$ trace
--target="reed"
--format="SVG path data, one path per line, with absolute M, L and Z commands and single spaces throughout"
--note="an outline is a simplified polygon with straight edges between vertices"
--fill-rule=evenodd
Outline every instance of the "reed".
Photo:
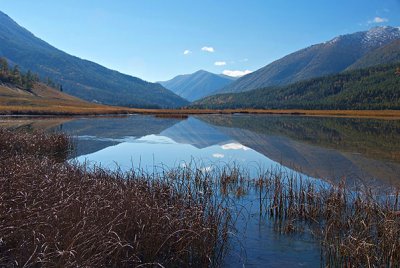
M 59 160 L 65 160 L 68 155 L 72 150 L 72 143 L 70 137 L 62 134 L 52 134 L 35 131 L 28 132 L 24 131 L 11 131 L 0 128 L 0 161 L 12 155 L 20 155 L 21 157 L 29 155 L 44 156 Z
M 256 178 L 251 178 L 245 169 L 235 166 L 205 170 L 193 163 L 174 169 L 166 169 L 150 174 L 142 170 L 112 171 L 65 161 L 72 148 L 70 138 L 61 134 L 47 134 L 39 132 L 11 132 L 0 128 L 0 266 L 111 266 L 115 267 L 150 266 L 178 266 L 213 267 L 221 265 L 234 230 L 235 217 L 248 211 L 235 202 L 250 193 L 256 193 L 259 203 L 261 219 L 270 221 L 278 232 L 284 234 L 311 233 L 321 246 L 321 265 L 328 267 L 400 267 L 400 189 L 389 189 L 385 192 L 368 189 L 354 189 L 347 186 L 345 180 L 336 185 L 308 179 L 286 172 L 281 168 L 263 172 Z
M 262 199 L 265 214 L 274 222 L 277 231 L 283 233 L 297 233 L 309 230 L 321 244 L 323 264 L 328 267 L 400 267 L 400 220 L 399 189 L 390 189 L 386 193 L 378 192 L 374 193 L 372 189 L 357 190 L 348 190 L 344 180 L 338 185 L 321 184 L 292 175 L 279 172 L 266 173 L 257 183 L 264 193 Z
M 281 115 L 304 116 L 312 116 L 362 118 L 375 118 L 393 120 L 398 120 L 400 117 L 400 110 L 300 110 L 296 109 L 282 110 L 277 109 L 273 110 L 269 109 L 226 109 L 220 110 L 214 109 L 153 109 L 135 108 L 119 107 L 91 104 L 52 102 L 45 102 L 43 103 L 32 103 L 18 105 L 5 103 L 5 104 L 0 103 L 0 115 L 44 115 L 61 116 L 98 115 L 119 115 L 134 114 L 157 115 L 166 116 L 172 114 L 174 118 L 180 118 L 179 114 L 185 116 L 192 115 L 199 115 L 222 114 L 230 115 L 235 114 L 252 114 Z
M 48 266 L 67 267 L 88 266 L 92 267 L 105 266 L 119 267 L 188 266 L 218 266 L 224 254 L 224 245 L 227 238 L 229 214 L 219 206 L 210 193 L 199 194 L 198 188 L 211 189 L 204 180 L 200 183 L 192 181 L 196 177 L 186 173 L 171 171 L 159 176 L 154 176 L 139 172 L 108 171 L 101 168 L 60 161 L 60 156 L 56 152 L 70 150 L 69 139 L 63 135 L 53 134 L 12 132 L 0 130 L 0 266 Z

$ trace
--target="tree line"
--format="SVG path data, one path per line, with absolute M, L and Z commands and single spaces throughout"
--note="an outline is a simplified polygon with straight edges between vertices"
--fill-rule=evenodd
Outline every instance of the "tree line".
M 287 86 L 263 88 L 234 94 L 223 94 L 211 96 L 198 101 L 192 104 L 192 108 L 224 109 L 231 108 L 279 109 L 400 109 L 400 69 L 399 64 L 390 64 L 386 65 L 380 65 L 363 69 L 354 70 L 332 75 L 301 81 Z
M 7 59 L 0 57 L 0 82 L 13 84 L 25 90 L 31 90 L 35 83 L 41 82 L 38 74 L 34 73 L 29 70 L 25 73 L 21 71 L 19 66 L 17 65 L 12 66 L 8 63 Z M 57 88 L 61 91 L 63 91 L 62 85 L 58 85 L 49 78 L 42 82 L 53 88 Z

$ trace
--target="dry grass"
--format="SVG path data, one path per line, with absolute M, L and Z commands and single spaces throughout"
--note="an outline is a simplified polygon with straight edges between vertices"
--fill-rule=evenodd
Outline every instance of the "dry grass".
M 219 185 L 222 195 L 241 198 L 256 187 L 259 202 L 260 214 L 273 223 L 276 232 L 287 235 L 296 234 L 310 234 L 321 244 L 321 267 L 400 267 L 400 189 L 389 189 L 385 192 L 374 193 L 372 189 L 365 188 L 354 190 L 348 189 L 344 180 L 338 185 L 322 184 L 314 180 L 306 180 L 296 175 L 282 172 L 280 168 L 263 173 L 256 179 L 250 179 L 243 170 L 235 169 L 219 174 Z
M 222 195 L 229 198 L 242 198 L 257 188 L 261 220 L 267 219 L 273 223 L 276 232 L 287 235 L 296 234 L 310 234 L 321 244 L 321 267 L 400 267 L 400 189 L 389 189 L 374 193 L 372 189 L 363 187 L 352 190 L 348 189 L 344 180 L 337 186 L 303 178 L 293 174 L 284 172 L 279 168 L 263 173 L 256 179 L 251 179 L 245 170 L 235 167 L 224 169 L 217 174 L 218 182 L 214 187 L 219 190 Z M 246 211 L 233 205 L 230 209 L 235 209 L 241 213 L 247 213 Z
M 161 178 L 134 172 L 127 173 L 107 171 L 99 168 L 89 169 L 85 166 L 65 162 L 66 155 L 70 149 L 68 138 L 63 135 L 49 135 L 41 133 L 14 133 L 0 129 L 0 266 L 26 266 L 77 267 L 88 266 L 92 267 L 109 266 L 113 267 L 156 266 L 217 266 L 223 255 L 227 232 L 228 214 L 222 210 L 207 191 L 200 195 L 197 189 L 209 189 L 206 182 L 195 182 L 185 171 L 165 173 Z
M 396 110 L 264 110 L 242 109 L 210 110 L 206 109 L 202 110 L 184 109 L 150 109 L 130 108 L 99 105 L 95 105 L 83 106 L 74 104 L 52 103 L 43 103 L 40 105 L 25 104 L 17 105 L 5 105 L 0 103 L 0 115 L 52 115 L 56 116 L 96 115 L 135 114 L 143 114 L 156 115 L 168 117 L 169 115 L 180 118 L 189 115 L 216 114 L 259 114 L 282 115 L 318 116 L 346 117 L 359 118 L 357 117 L 387 119 L 400 119 L 400 111 Z
M 272 221 L 277 232 L 286 234 L 301 233 L 310 231 L 321 244 L 321 261 L 327 267 L 400 267 L 400 191 L 392 188 L 385 193 L 375 193 L 370 189 L 349 190 L 344 181 L 338 185 L 329 185 L 303 179 L 279 170 L 263 173 L 256 179 L 251 179 L 246 172 L 235 167 L 208 172 L 189 166 L 153 175 L 132 171 L 128 173 L 114 172 L 63 162 L 70 148 L 68 138 L 62 135 L 48 135 L 41 133 L 16 133 L 0 130 L 0 264 L 4 266 L 115 266 L 128 267 L 141 265 L 146 266 L 219 266 L 226 249 L 231 215 L 246 211 L 235 207 L 235 198 L 241 198 L 256 188 L 259 193 L 260 213 Z
M 49 116 L 40 117 L 34 116 L 36 117 L 29 116 L 25 117 L 20 115 L 18 118 L 14 117 L 6 117 L 0 118 L 0 128 L 10 129 L 16 129 L 27 128 L 35 130 L 49 131 L 49 132 L 60 127 L 60 125 L 67 123 L 77 118 L 73 117 L 60 117 L 62 116 L 54 117 L 47 117 Z
M 68 115 L 91 114 L 99 114 L 108 113 L 112 114 L 121 113 L 127 113 L 126 109 L 96 104 L 87 102 L 54 89 L 43 84 L 37 83 L 31 91 L 22 90 L 12 85 L 0 85 L 0 114 L 7 115 Z
M 134 110 L 130 110 L 126 108 L 113 107 L 109 106 L 93 106 L 87 107 L 76 105 L 58 103 L 54 104 L 49 104 L 45 106 L 16 105 L 0 106 L 0 115 L 41 115 L 64 116 L 91 115 L 110 115 L 135 113 Z
M 163 117 L 185 118 L 187 115 L 206 114 L 233 114 L 237 113 L 256 114 L 300 115 L 307 116 L 324 116 L 347 117 L 360 117 L 377 118 L 400 119 L 400 110 L 273 110 L 251 109 L 230 109 L 220 110 L 198 109 L 147 109 L 131 108 L 101 105 L 87 102 L 63 93 L 42 84 L 37 84 L 32 91 L 32 93 L 5 85 L 0 85 L 0 115 L 41 115 L 74 116 L 78 115 L 133 114 L 151 114 Z
M 0 160 L 5 161 L 8 157 L 13 155 L 22 156 L 28 155 L 37 157 L 46 156 L 52 159 L 59 160 L 65 160 L 72 148 L 70 139 L 66 135 L 60 134 L 47 134 L 39 131 L 27 132 L 13 132 L 0 128 L 0 149 L 1 155 Z
M 282 233 L 297 233 L 309 229 L 321 243 L 323 263 L 328 267 L 400 267 L 400 217 L 399 190 L 392 190 L 385 194 L 380 193 L 374 194 L 370 188 L 362 191 L 351 191 L 347 189 L 344 182 L 339 185 L 319 186 L 314 182 L 307 181 L 280 173 L 269 173 L 255 182 L 260 191 L 260 198 L 264 213 L 270 217 L 275 222 L 276 230 Z

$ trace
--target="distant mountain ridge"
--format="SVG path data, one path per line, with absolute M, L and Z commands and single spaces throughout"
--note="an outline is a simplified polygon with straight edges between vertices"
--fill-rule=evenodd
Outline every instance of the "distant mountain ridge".
M 218 93 L 232 93 L 245 91 L 272 86 L 279 86 L 286 85 L 303 80 L 341 72 L 348 68 L 370 52 L 386 45 L 396 40 L 400 39 L 400 28 L 385 26 L 387 27 L 376 27 L 364 32 L 360 32 L 339 36 L 327 42 L 314 45 L 298 51 L 284 57 L 252 73 L 242 77 L 233 83 L 221 89 Z
M 98 64 L 72 56 L 52 46 L 40 39 L 36 37 L 26 29 L 20 26 L 8 16 L 0 11 L 0 57 L 6 57 L 10 63 L 19 65 L 22 70 L 30 70 L 36 73 L 43 79 L 49 77 L 55 82 L 63 85 L 64 92 L 88 101 L 97 102 L 112 105 L 135 107 L 150 107 L 155 108 L 159 107 L 166 108 L 179 107 L 187 104 L 187 101 L 161 86 L 161 85 L 144 81 L 138 78 L 127 75 L 106 68 Z
M 176 94 L 190 101 L 194 101 L 213 94 L 225 86 L 233 82 L 234 78 L 226 77 L 228 76 L 214 74 L 203 70 L 201 70 L 192 74 L 180 75 L 168 81 L 160 82 L 161 86 L 162 85 Z

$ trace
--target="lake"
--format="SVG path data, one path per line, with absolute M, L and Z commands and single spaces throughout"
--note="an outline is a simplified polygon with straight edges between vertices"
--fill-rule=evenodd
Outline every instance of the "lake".
M 173 167 L 190 166 L 210 172 L 228 166 L 236 166 L 245 168 L 251 177 L 256 177 L 260 172 L 272 169 L 280 169 L 313 180 L 317 180 L 320 184 L 345 182 L 353 190 L 366 186 L 381 189 L 399 185 L 400 181 L 400 120 L 391 120 L 261 115 L 237 114 L 239 115 L 213 115 L 191 116 L 186 119 L 168 118 L 158 118 L 154 116 L 135 115 L 119 117 L 71 118 L 24 119 L 20 118 L 11 118 L 0 120 L 0 125 L 8 128 L 45 129 L 49 131 L 62 131 L 73 135 L 75 147 L 74 159 L 93 165 L 100 165 L 106 168 L 128 170 L 132 168 L 141 169 L 149 173 L 156 173 Z M 275 232 L 273 224 L 265 217 L 259 215 L 259 207 L 256 191 L 248 191 L 245 195 L 238 197 L 237 204 L 246 209 L 236 217 L 236 231 L 231 240 L 231 248 L 223 266 L 230 267 L 289 267 L 320 267 L 320 246 L 307 235 L 283 235 Z

